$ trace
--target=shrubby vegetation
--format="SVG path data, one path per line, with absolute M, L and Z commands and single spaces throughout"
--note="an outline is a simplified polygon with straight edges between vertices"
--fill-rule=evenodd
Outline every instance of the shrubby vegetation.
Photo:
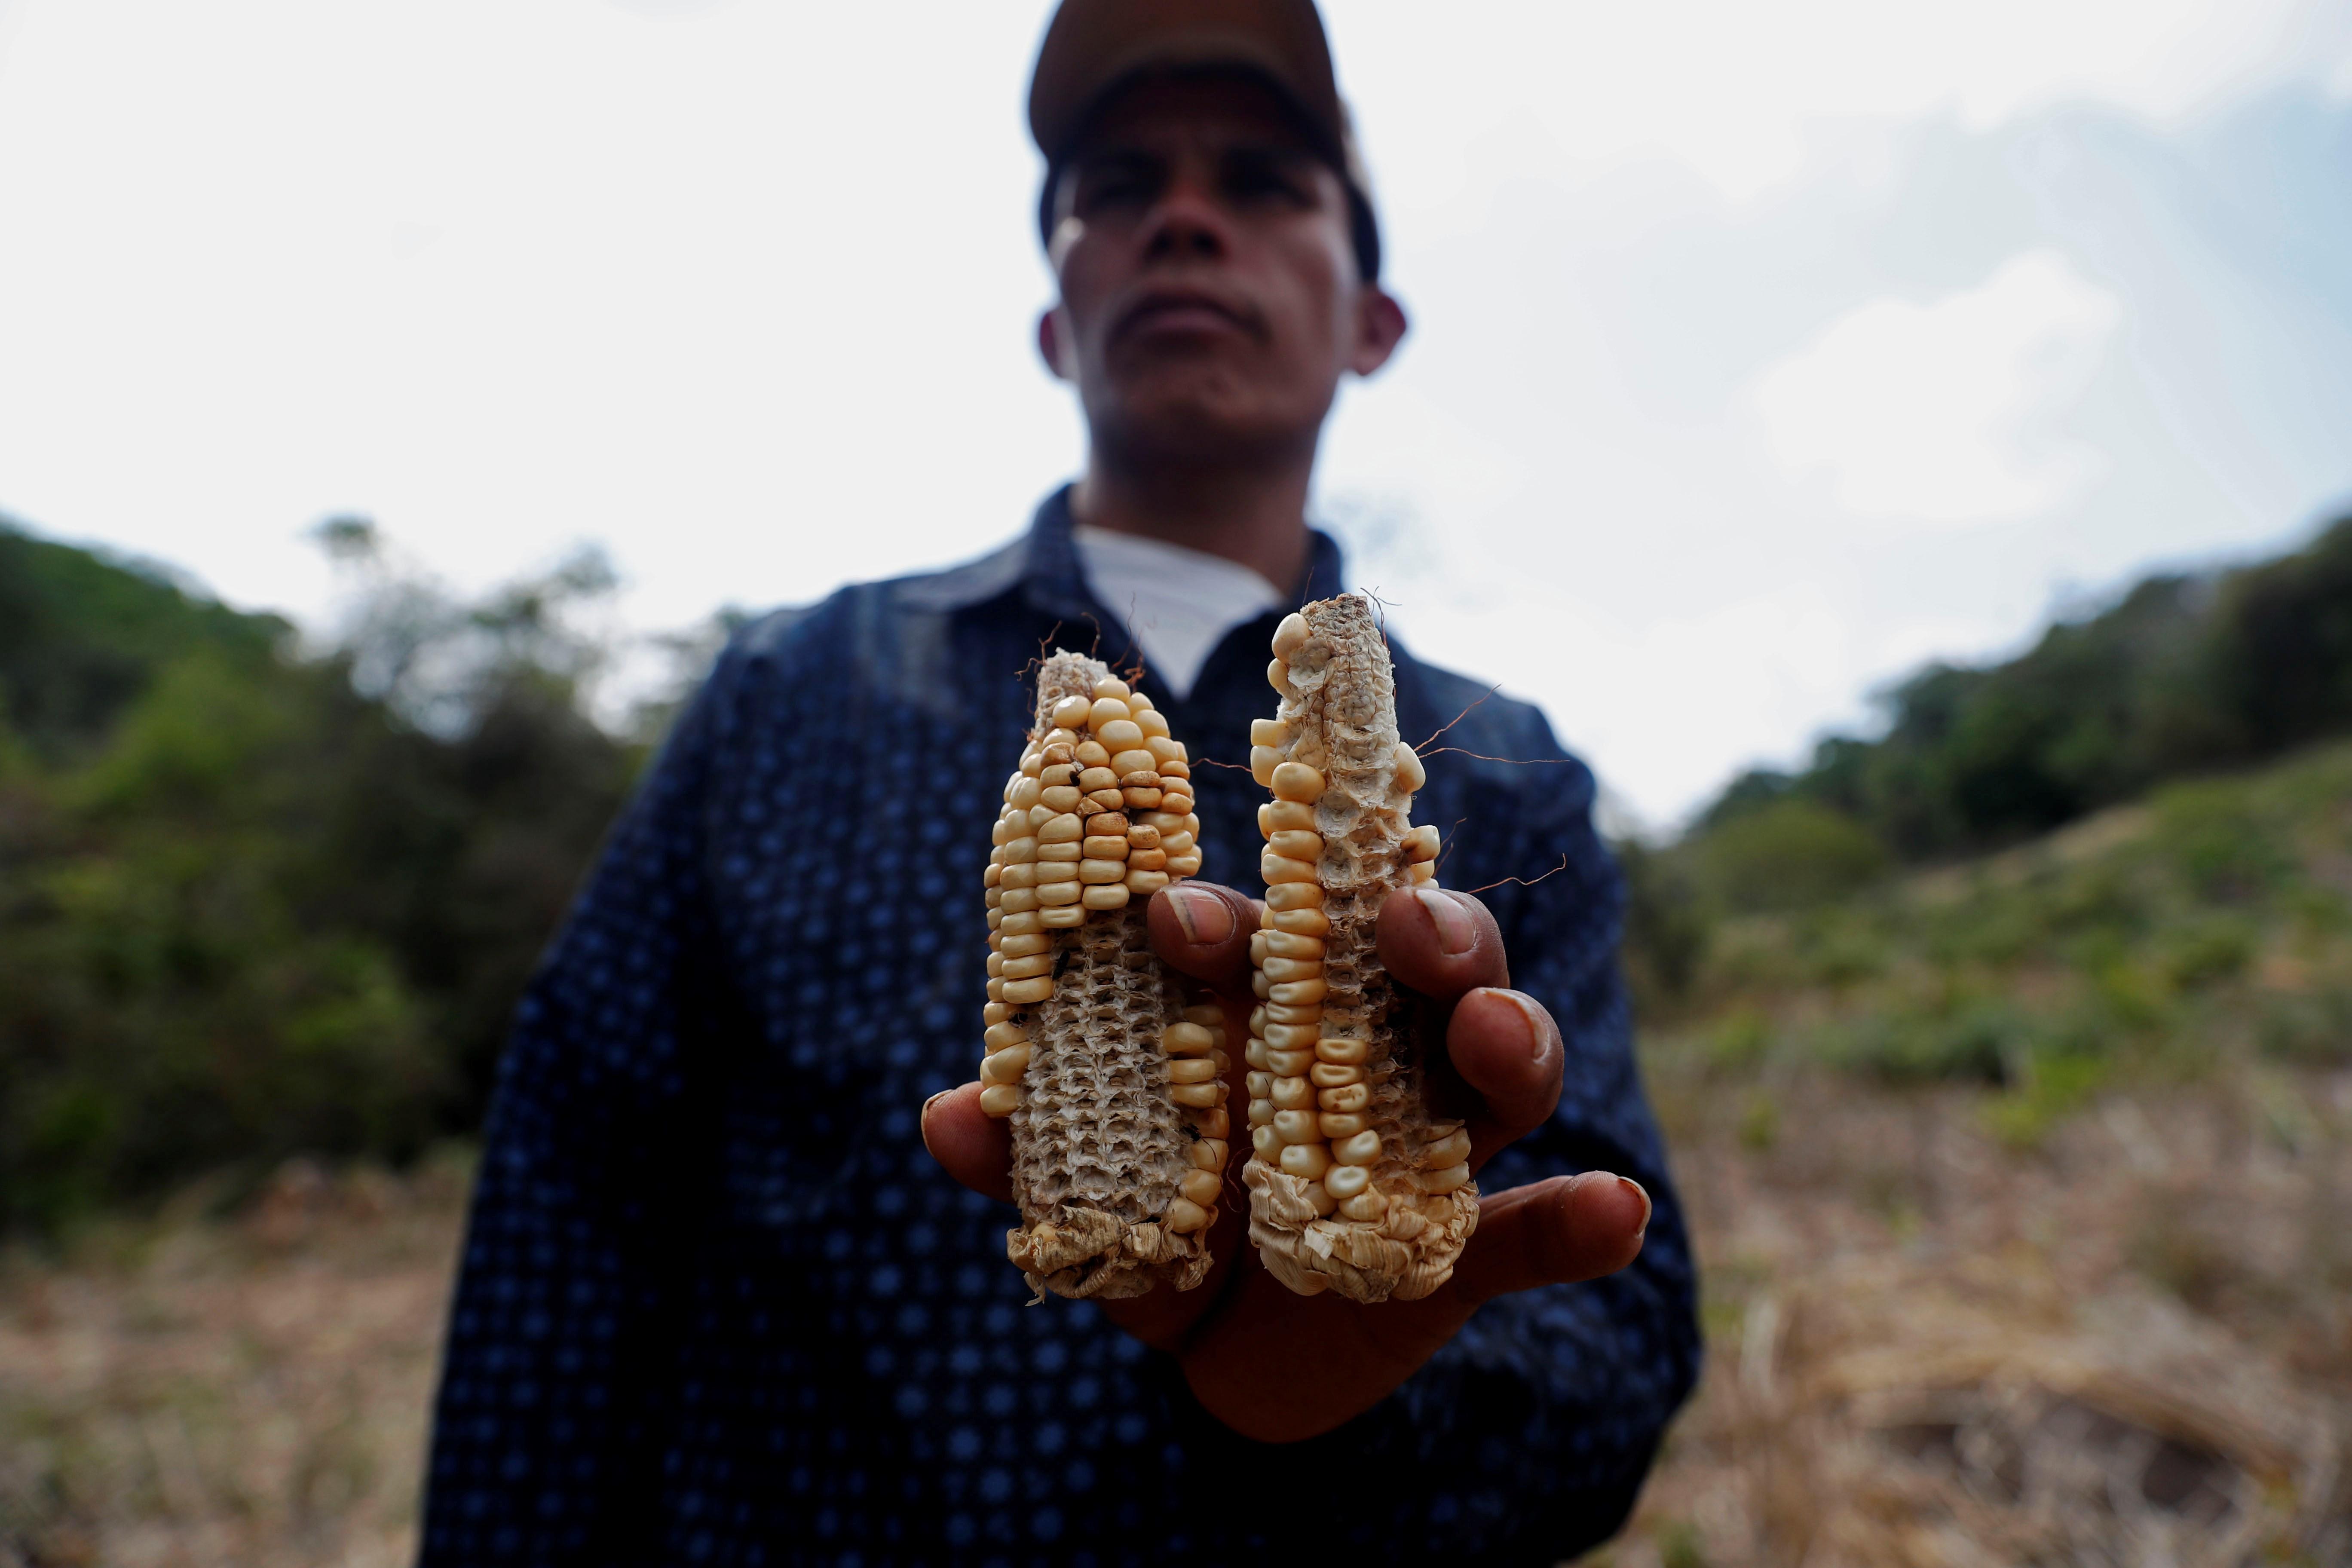
M 1864 895 L 1797 912 L 1728 919 L 1695 984 L 1668 1012 L 1663 1034 L 1748 1058 L 1827 1061 L 1892 1082 L 1971 1079 L 2000 1090 L 1989 1110 L 2002 1134 L 2027 1141 L 2116 1072 L 2197 1078 L 2220 1063 L 2341 1066 L 2352 1062 L 2352 746 L 2337 742 L 2246 775 L 2164 785 L 2148 799 L 1998 856 L 1885 882 Z
M 225 609 L 157 571 L 0 529 L 0 1226 L 40 1227 L 205 1168 L 262 1169 L 294 1151 L 404 1158 L 434 1139 L 477 1126 L 512 1001 L 638 765 L 644 747 L 589 721 L 580 701 L 599 658 L 569 615 L 610 584 L 593 555 L 470 605 L 388 565 L 367 526 L 347 521 L 321 531 L 358 580 L 348 635 L 331 653 L 306 657 L 282 620 Z
M 587 702 L 611 645 L 586 619 L 612 580 L 593 553 L 470 604 L 394 565 L 368 525 L 346 519 L 319 531 L 355 587 L 342 635 L 326 653 L 303 652 L 284 621 L 227 610 L 158 570 L 38 540 L 0 523 L 0 1227 L 40 1227 L 209 1169 L 263 1171 L 291 1152 L 401 1158 L 478 1123 L 513 1001 L 665 717 L 658 704 L 626 722 L 596 722 Z M 1747 774 L 1678 843 L 1621 845 L 1632 895 L 1626 958 L 1653 1049 L 1768 1085 L 1796 1061 L 1900 1084 L 1950 1079 L 1984 1084 L 2004 1132 L 2025 1140 L 2120 1068 L 2192 1073 L 2220 1052 L 2274 1062 L 2352 1058 L 2352 750 L 2314 744 L 2352 731 L 2352 519 L 2289 557 L 2229 573 L 2151 579 L 2101 614 L 2055 626 L 2024 657 L 1979 670 L 1934 666 L 1894 690 L 1882 739 L 1832 738 L 1801 774 Z M 681 676 L 706 660 L 724 621 L 673 647 Z M 1775 1135 L 1769 1092 L 1756 1089 L 1754 1137 Z
M 1636 855 L 1635 977 L 1653 1066 L 1685 1083 L 1693 1074 L 1751 1093 L 1756 1141 L 1776 1135 L 1775 1084 L 1790 1095 L 1805 1072 L 1833 1068 L 1895 1087 L 1956 1082 L 1981 1085 L 1994 1131 L 2028 1144 L 2117 1076 L 2186 1081 L 2229 1068 L 2230 1082 L 2294 1067 L 2352 1065 L 2352 745 L 2338 742 L 2242 774 L 2176 783 L 2041 839 L 1978 859 L 1886 876 L 1841 894 L 1733 903 L 1746 863 L 1727 880 L 1710 880 L 1709 831 L 1671 850 Z M 1679 985 L 1663 984 L 1656 931 L 1681 921 Z M 1811 841 L 1817 822 L 1788 833 L 1792 854 Z

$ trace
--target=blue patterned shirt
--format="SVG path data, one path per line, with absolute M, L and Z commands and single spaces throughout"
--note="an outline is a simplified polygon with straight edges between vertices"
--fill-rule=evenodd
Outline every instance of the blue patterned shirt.
M 1540 714 L 1394 650 L 1401 730 L 1416 742 L 1468 710 L 1446 743 L 1529 766 L 1435 754 L 1415 815 L 1447 829 L 1449 887 L 1556 874 L 1484 893 L 1506 936 L 1517 985 L 1549 1006 L 1568 1041 L 1558 1115 L 1486 1169 L 1487 1191 L 1592 1167 L 1634 1175 L 1656 1202 L 1640 1261 L 1611 1279 L 1495 1300 L 1398 1392 L 1330 1434 L 1279 1448 L 1239 1437 L 1201 1411 L 1172 1360 L 1123 1335 L 1091 1302 L 1035 1305 L 1003 1248 L 1013 1211 L 959 1187 L 926 1154 L 917 1123 L 924 1100 L 974 1075 L 986 951 L 981 890 L 998 792 L 1031 721 L 1024 667 L 1057 643 L 1128 665 L 1139 656 L 1083 580 L 1064 492 L 1045 501 L 1025 538 L 961 569 L 844 589 L 817 605 L 772 613 L 733 638 L 624 816 L 525 997 L 500 1070 L 452 1311 L 429 1469 L 424 1563 L 1226 1563 L 1303 1537 L 1345 1562 L 1555 1563 L 1620 1524 L 1699 1358 L 1689 1244 L 1633 1060 L 1627 1001 L 1616 963 L 1622 883 L 1591 825 L 1592 777 L 1560 750 Z M 1269 615 L 1226 636 L 1185 700 L 1157 699 L 1196 757 L 1243 759 L 1251 718 L 1266 716 Z M 1195 771 L 1205 877 L 1255 889 L 1261 792 L 1244 773 L 1202 765 Z M 1318 533 L 1302 602 L 1341 590 L 1339 552 Z

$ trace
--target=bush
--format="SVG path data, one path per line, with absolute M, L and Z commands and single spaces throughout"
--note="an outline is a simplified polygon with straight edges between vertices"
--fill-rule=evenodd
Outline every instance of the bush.
M 1692 858 L 1705 885 L 1729 909 L 1743 911 L 1793 909 L 1821 904 L 1850 894 L 1882 876 L 1889 864 L 1885 849 L 1868 830 L 1842 814 L 1804 800 L 1786 798 L 1739 816 L 1701 835 L 1692 846 Z
M 1699 902 L 1697 889 L 1683 863 L 1631 837 L 1612 846 L 1625 879 L 1627 900 L 1623 958 L 1638 1012 L 1644 1017 L 1661 1016 L 1686 997 L 1708 951 L 1712 927 Z
M 2229 781 L 2177 785 L 2158 797 L 2158 847 L 2200 899 L 2216 902 L 2250 900 L 2274 889 L 2294 869 L 2294 856 L 2275 825 L 2265 819 L 2245 788 Z
M 1975 1001 L 1948 1009 L 1878 1013 L 1864 1016 L 1828 1037 L 1823 1054 L 1836 1064 L 1895 1085 L 1962 1080 L 2001 1086 L 2021 1077 L 2032 1049 L 2027 1021 L 2009 1005 L 1991 1001 Z
M 2236 978 L 2247 969 L 2257 951 L 2258 931 L 2249 921 L 2230 913 L 2188 918 L 2168 931 L 2163 944 L 2165 974 L 2172 984 L 2182 989 L 2195 989 Z

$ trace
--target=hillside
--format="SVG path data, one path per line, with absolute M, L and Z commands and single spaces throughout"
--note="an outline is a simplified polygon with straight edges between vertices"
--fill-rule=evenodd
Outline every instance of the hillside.
M 1811 764 L 1799 774 L 1755 771 L 1734 782 L 1701 819 L 1704 832 L 1777 803 L 1806 803 L 1843 816 L 1894 854 L 1912 861 L 1985 849 L 2042 833 L 2177 777 L 2254 763 L 2352 729 L 2352 517 L 2323 529 L 2300 551 L 2229 570 L 2148 577 L 2100 613 L 2058 621 L 2021 657 L 1979 668 L 1931 664 L 1885 693 L 1886 731 L 1875 740 L 1834 735 L 1820 743 Z
M 1872 868 L 1853 891 L 1806 889 L 1794 907 L 1727 915 L 1683 950 L 1682 985 L 1645 1022 L 1643 1064 L 1701 1234 L 1711 1361 L 1701 1401 L 1683 1423 L 1619 1564 L 2160 1562 L 2205 1564 L 2337 1562 L 2352 1546 L 2352 1492 L 2342 1460 L 2352 1424 L 2352 1249 L 2342 1215 L 2352 1173 L 2352 744 L 2335 743 L 2241 773 L 2178 784 L 2008 850 L 1906 874 Z M 1700 839 L 1644 874 L 1722 882 Z
M 0 1226 L 46 1227 L 225 1165 L 256 1175 L 293 1152 L 398 1159 L 477 1125 L 512 1002 L 645 752 L 587 718 L 583 695 L 609 650 L 571 630 L 570 609 L 612 585 L 593 553 L 468 604 L 393 565 L 365 521 L 324 524 L 318 538 L 352 575 L 341 646 L 306 656 L 279 618 L 229 610 L 162 569 L 39 539 L 0 522 Z M 1717 1014 L 1758 1053 L 1794 1047 L 1892 1078 L 1970 1076 L 2017 1098 L 2021 1125 L 2125 1058 L 2164 1052 L 2163 1038 L 2254 1028 L 2231 1010 L 2252 973 L 2295 962 L 2285 925 L 2330 920 L 2325 889 L 2277 881 L 2296 860 L 2278 812 L 2226 784 L 2160 796 L 2139 839 L 2084 870 L 2053 849 L 2023 851 L 2011 884 L 1987 869 L 1942 905 L 1903 889 L 1897 870 L 2011 843 L 2162 786 L 2352 727 L 2352 520 L 2278 561 L 2204 576 L 2151 578 L 2104 613 L 2056 626 L 2026 656 L 1982 669 L 1929 668 L 1895 691 L 1885 737 L 1829 741 L 1807 773 L 1743 778 L 1680 844 L 1622 846 L 1635 895 L 1627 955 L 1646 1020 L 1669 1033 Z M 2339 1026 L 2332 999 L 2265 1003 L 2264 1038 L 2311 1040 Z
M 1729 914 L 1688 940 L 1670 987 L 1646 949 L 1652 1057 L 1746 1076 L 1755 1135 L 1770 1137 L 1780 1115 L 1769 1084 L 1796 1067 L 1827 1067 L 1890 1085 L 1959 1082 L 1984 1086 L 1987 1123 L 2010 1140 L 2029 1144 L 2058 1116 L 2119 1076 L 2187 1083 L 2218 1073 L 2271 1066 L 2352 1068 L 2352 744 L 2336 743 L 2249 773 L 2175 784 L 2039 840 L 1987 857 L 1899 878 L 1878 873 L 1853 890 L 1780 910 Z M 1651 921 L 1702 907 L 1690 881 L 1738 884 L 1760 870 L 1736 858 L 1736 823 L 1647 865 Z M 1760 860 L 1817 847 L 1782 819 Z M 1684 900 L 1661 918 L 1659 883 L 1680 872 Z
M 0 516 L 0 729 L 45 760 L 64 761 L 100 742 L 129 706 L 168 663 L 203 652 L 247 671 L 260 668 L 284 642 L 291 627 L 277 616 L 241 614 L 189 591 L 159 565 L 117 559 L 34 537 Z

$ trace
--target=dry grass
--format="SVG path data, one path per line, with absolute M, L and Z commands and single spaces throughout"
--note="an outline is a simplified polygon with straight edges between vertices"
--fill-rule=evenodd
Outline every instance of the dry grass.
M 1825 1075 L 1769 1088 L 1660 1075 L 1661 1100 L 1676 1127 L 1679 1173 L 1696 1216 L 1706 1274 L 1710 1362 L 1700 1398 L 1678 1426 L 1626 1540 L 1594 1559 L 1623 1568 L 2026 1564 L 2201 1565 L 2352 1563 L 2347 1436 L 2352 1436 L 2352 1243 L 2344 1202 L 2352 1166 L 2352 1076 L 2247 1075 L 2237 1082 L 2113 1094 L 2056 1126 L 2041 1149 L 2022 1152 L 1985 1132 L 1982 1097 L 1952 1089 L 1903 1097 Z
M 1661 1062 L 1653 1072 L 1706 1261 L 1710 1363 L 1701 1397 L 1677 1428 L 1628 1537 L 1593 1560 L 1621 1568 L 1871 1565 L 2336 1563 L 2352 1562 L 2352 1075 L 2247 1074 L 2223 1083 L 2110 1093 L 2024 1152 L 1983 1131 L 1982 1099 L 1957 1089 L 1901 1095 L 1836 1077 L 1732 1079 Z M 16 1253 L 0 1267 L 0 1564 L 388 1565 L 410 1559 L 425 1412 L 462 1196 L 463 1168 L 445 1162 L 407 1181 L 291 1170 L 231 1220 L 176 1216 L 86 1235 L 63 1258 Z
M 364 1171 L 331 1182 L 309 1166 L 289 1166 L 233 1222 L 194 1218 L 203 1193 L 153 1224 L 119 1224 L 79 1236 L 61 1258 L 16 1251 L 0 1267 L 0 1568 L 73 1564 L 152 1568 L 376 1568 L 411 1562 L 426 1411 L 467 1174 L 461 1162 L 437 1161 L 404 1182 Z

